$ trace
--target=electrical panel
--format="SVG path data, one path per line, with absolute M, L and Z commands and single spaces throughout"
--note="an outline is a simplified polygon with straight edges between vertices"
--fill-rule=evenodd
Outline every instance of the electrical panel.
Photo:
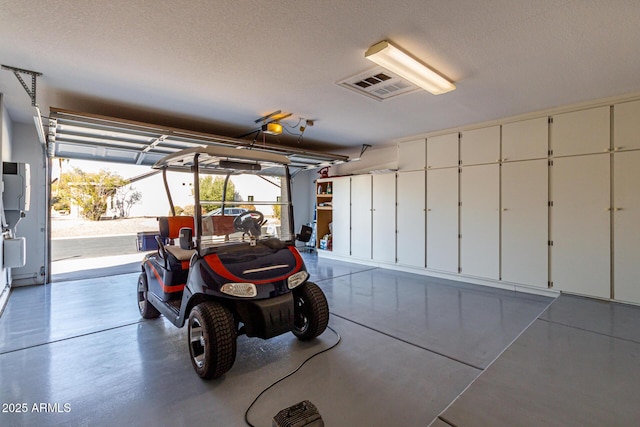
M 30 205 L 30 168 L 29 164 L 23 163 L 7 162 L 3 162 L 3 183 L 4 187 L 3 196 L 3 205 L 5 211 L 15 211 L 28 212 Z

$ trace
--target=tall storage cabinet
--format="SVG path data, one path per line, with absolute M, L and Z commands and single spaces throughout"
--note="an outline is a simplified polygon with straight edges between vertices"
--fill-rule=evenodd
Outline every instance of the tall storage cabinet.
M 461 171 L 461 238 L 460 242 L 461 256 L 460 266 L 462 274 L 495 280 L 499 279 L 499 237 L 500 233 L 499 220 L 499 165 L 480 165 L 476 166 L 463 167 Z
M 371 259 L 372 255 L 372 175 L 359 175 L 351 177 L 351 256 L 364 259 Z
M 373 194 L 372 207 L 373 205 L 372 225 L 373 233 L 372 246 L 373 260 L 388 263 L 394 263 L 396 255 L 396 211 L 395 207 L 396 197 L 396 174 L 375 174 L 373 177 Z
M 640 182 L 640 151 L 631 151 L 614 154 L 614 203 L 613 208 L 614 224 L 614 279 L 615 283 L 614 298 L 624 301 L 640 303 L 640 261 L 638 256 L 640 245 L 640 192 L 637 187 Z
M 397 264 L 425 268 L 425 240 L 426 236 L 425 229 L 425 171 L 420 171 L 398 173 L 397 180 Z
M 350 222 L 350 177 L 339 177 L 337 178 L 332 178 L 333 206 L 333 254 L 341 256 L 349 256 L 351 244 L 350 235 L 351 237 Z
M 548 189 L 548 160 L 540 159 L 507 163 L 503 163 L 501 174 L 502 209 L 501 214 L 502 223 L 501 266 L 501 278 L 506 281 L 533 286 L 548 288 L 548 204 L 549 200 Z
M 552 173 L 552 249 L 552 279 L 555 289 L 575 293 L 605 298 L 610 298 L 610 154 L 598 154 L 593 155 L 558 158 L 553 160 Z
M 450 168 L 427 170 L 427 269 L 453 273 L 458 273 L 458 202 L 458 167 Z
M 427 138 L 427 237 L 426 262 L 427 268 L 431 270 L 457 274 L 459 265 L 459 217 L 458 213 L 459 197 L 459 132 Z
M 613 181 L 613 215 L 614 237 L 613 241 L 614 261 L 614 299 L 636 303 L 640 303 L 640 265 L 637 254 L 640 247 L 640 192 L 637 187 L 640 180 L 640 101 L 633 101 L 614 105 L 614 147 L 613 164 L 614 170 Z

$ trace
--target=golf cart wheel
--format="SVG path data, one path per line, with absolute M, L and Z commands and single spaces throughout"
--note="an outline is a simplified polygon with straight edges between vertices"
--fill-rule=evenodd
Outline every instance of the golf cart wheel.
M 232 368 L 236 355 L 236 330 L 233 315 L 228 309 L 216 302 L 208 301 L 199 304 L 191 311 L 188 323 L 188 331 L 189 349 L 192 363 L 195 370 L 201 378 L 206 379 L 218 378 Z
M 142 317 L 146 319 L 151 319 L 156 318 L 160 316 L 160 312 L 149 302 L 147 297 L 148 291 L 148 287 L 146 275 L 144 272 L 139 275 L 137 294 L 139 311 Z
M 315 283 L 307 282 L 293 290 L 294 300 L 294 327 L 292 331 L 295 336 L 301 340 L 310 340 L 322 334 L 328 325 L 329 313 L 328 305 L 324 293 Z

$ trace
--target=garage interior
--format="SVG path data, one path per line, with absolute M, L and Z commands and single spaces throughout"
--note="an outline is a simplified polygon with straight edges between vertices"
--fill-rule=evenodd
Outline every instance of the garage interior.
M 327 426 L 637 425 L 640 410 L 635 397 L 640 389 L 640 268 L 636 262 L 640 237 L 640 198 L 636 189 L 640 159 L 640 60 L 638 56 L 640 5 L 635 2 L 544 1 L 535 3 L 495 1 L 312 2 L 287 0 L 273 4 L 223 1 L 213 3 L 145 2 L 91 4 L 63 1 L 47 9 L 36 1 L 2 2 L 0 9 L 0 138 L 3 164 L 30 164 L 30 207 L 16 227 L 4 226 L 0 283 L 0 425 L 246 425 L 271 425 L 275 413 L 306 399 L 314 403 Z M 192 371 L 185 328 L 176 328 L 165 319 L 143 320 L 135 305 L 137 272 L 50 283 L 50 161 L 60 157 L 150 166 L 165 155 L 195 145 L 217 145 L 285 154 L 292 161 L 295 225 L 317 222 L 316 249 L 302 254 L 309 273 L 328 298 L 331 328 L 314 341 L 302 342 L 289 333 L 267 340 L 239 336 L 236 363 L 222 378 L 204 382 Z M 435 96 L 369 61 L 364 53 L 381 40 L 389 40 L 456 85 L 453 91 Z M 13 266 L 15 240 L 25 239 L 24 265 Z M 11 171 L 3 166 L 3 197 L 7 197 Z M 330 211 L 331 232 L 318 228 Z M 268 134 L 269 125 L 282 125 L 281 135 Z M 6 219 L 17 212 L 3 199 Z

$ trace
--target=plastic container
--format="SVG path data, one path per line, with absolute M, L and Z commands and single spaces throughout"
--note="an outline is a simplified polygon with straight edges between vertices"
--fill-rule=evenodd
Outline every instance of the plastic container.
M 140 252 L 153 251 L 158 249 L 158 244 L 154 236 L 159 235 L 158 232 L 137 232 L 137 243 L 138 251 Z

